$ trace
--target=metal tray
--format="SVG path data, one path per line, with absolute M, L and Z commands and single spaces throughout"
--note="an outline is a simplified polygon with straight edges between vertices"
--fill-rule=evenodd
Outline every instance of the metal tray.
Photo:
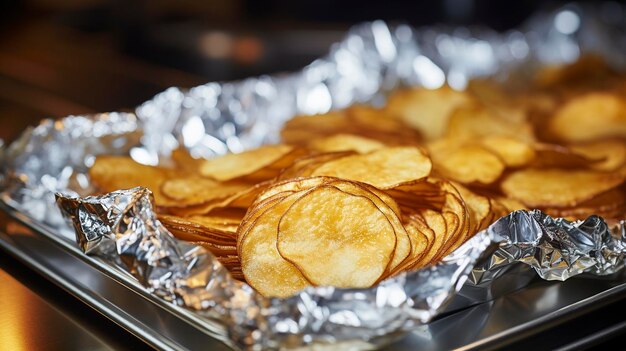
M 165 302 L 151 295 L 131 276 L 81 252 L 72 241 L 35 222 L 21 213 L 5 199 L 0 199 L 0 208 L 14 220 L 6 224 L 6 231 L 0 233 L 0 245 L 4 250 L 71 294 L 154 348 L 165 350 L 195 350 L 199 349 L 222 350 L 230 349 L 228 341 L 222 338 L 219 324 L 198 317 L 188 311 Z M 626 278 L 624 273 L 604 278 L 592 277 L 578 277 L 562 282 L 535 281 L 525 288 L 508 294 L 494 300 L 443 316 L 428 324 L 419 327 L 413 332 L 385 348 L 389 350 L 491 349 L 503 347 L 589 312 L 626 296 Z

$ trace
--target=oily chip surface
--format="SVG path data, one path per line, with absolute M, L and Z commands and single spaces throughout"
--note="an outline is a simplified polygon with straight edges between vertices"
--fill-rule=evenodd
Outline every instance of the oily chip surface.
M 278 228 L 278 250 L 283 257 L 294 264 L 313 284 L 343 287 L 370 287 L 382 276 L 390 262 L 396 243 L 394 230 L 390 222 L 371 200 L 362 196 L 352 195 L 333 187 L 324 186 L 314 190 L 305 195 L 293 204 L 280 220 Z

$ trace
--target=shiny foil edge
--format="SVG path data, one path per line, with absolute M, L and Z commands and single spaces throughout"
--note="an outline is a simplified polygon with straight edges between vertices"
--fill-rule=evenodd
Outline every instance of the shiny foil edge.
M 432 86 L 441 82 L 461 85 L 472 77 L 501 74 L 513 67 L 573 61 L 583 52 L 602 53 L 615 66 L 624 67 L 624 51 L 615 53 L 614 46 L 626 47 L 624 23 L 599 23 L 616 5 L 608 2 L 594 12 L 585 12 L 582 5 L 572 4 L 554 12 L 538 14 L 521 29 L 500 34 L 484 29 L 434 27 L 416 30 L 405 25 L 390 27 L 379 21 L 355 26 L 330 54 L 294 74 L 278 77 L 259 77 L 231 83 L 212 83 L 186 90 L 171 88 L 138 107 L 135 114 L 116 113 L 68 117 L 60 121 L 45 120 L 38 126 L 25 132 L 20 139 L 1 150 L 4 196 L 20 204 L 22 211 L 37 221 L 61 229 L 68 229 L 53 200 L 56 192 L 63 212 L 72 218 L 80 247 L 87 253 L 107 258 L 114 265 L 126 269 L 157 296 L 224 322 L 235 345 L 245 349 L 290 348 L 339 342 L 346 347 L 364 348 L 383 345 L 403 331 L 411 330 L 441 312 L 453 297 L 464 297 L 461 307 L 500 295 L 498 284 L 507 273 L 525 266 L 547 280 L 563 280 L 580 273 L 609 274 L 623 267 L 624 221 L 611 232 L 597 216 L 576 224 L 552 218 L 536 211 L 511 213 L 480 233 L 436 266 L 390 279 L 371 289 L 350 290 L 329 288 L 310 288 L 287 300 L 261 298 L 248 286 L 232 280 L 223 267 L 204 249 L 173 239 L 155 219 L 148 191 L 140 189 L 80 200 L 79 196 L 91 192 L 85 172 L 97 154 L 128 154 L 144 164 L 156 163 L 180 144 L 197 157 L 208 157 L 277 140 L 279 125 L 296 113 L 320 113 L 357 102 L 380 102 L 384 93 L 401 84 Z M 578 29 L 566 33 L 557 27 L 556 18 L 565 12 L 576 14 L 580 21 Z M 130 224 L 143 224 L 139 231 Z

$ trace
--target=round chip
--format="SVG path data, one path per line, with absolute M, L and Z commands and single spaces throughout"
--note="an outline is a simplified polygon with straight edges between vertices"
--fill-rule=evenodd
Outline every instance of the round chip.
M 577 142 L 599 140 L 603 138 L 618 137 L 626 137 L 626 101 L 621 97 L 616 94 L 605 92 L 595 92 L 580 96 L 575 97 L 561 106 L 548 122 L 548 128 L 555 136 L 561 140 L 572 142 Z
M 621 184 L 624 180 L 624 174 L 580 170 L 546 169 L 525 169 L 513 173 L 504 179 L 501 185 L 503 192 L 508 196 L 520 201 L 529 207 L 537 207 L 546 206 L 563 207 L 574 206 Z
M 408 258 L 412 251 L 411 240 L 400 220 L 398 216 L 399 211 L 394 211 L 392 207 L 387 204 L 387 201 L 395 204 L 394 200 L 386 195 L 381 191 L 372 192 L 373 187 L 365 187 L 368 185 L 340 180 L 336 180 L 327 184 L 353 195 L 363 196 L 371 200 L 375 205 L 387 218 L 392 225 L 396 236 L 396 246 L 393 258 L 388 268 L 391 273 L 396 272 L 402 263 Z M 386 201 L 383 201 L 376 193 L 382 195 Z M 397 204 L 392 206 L 398 208 Z
M 509 167 L 520 167 L 529 164 L 535 157 L 535 151 L 528 143 L 506 136 L 490 136 L 481 140 L 481 145 L 490 151 L 499 156 L 502 161 Z
M 420 149 L 416 147 L 391 147 L 374 151 L 367 154 L 349 156 L 327 162 L 322 165 L 313 172 L 312 176 L 327 176 L 358 181 L 372 185 L 380 189 L 385 189 L 394 187 L 400 184 L 422 179 L 428 176 L 431 170 L 431 162 L 427 155 Z
M 371 200 L 365 197 L 352 195 L 333 187 L 323 186 L 311 191 L 297 200 L 281 218 L 278 229 L 278 250 L 283 257 L 296 265 L 308 280 L 317 285 L 358 288 L 370 287 L 381 277 L 390 263 L 396 245 L 396 236 L 390 222 Z
M 220 181 L 224 181 L 252 174 L 253 173 L 271 165 L 279 160 L 284 156 L 290 153 L 294 148 L 287 145 L 267 145 L 251 150 L 236 154 L 230 154 L 204 161 L 200 168 L 200 175 L 212 178 Z
M 250 185 L 243 183 L 220 182 L 210 179 L 197 176 L 186 176 L 165 180 L 161 186 L 161 192 L 173 200 L 178 200 L 177 206 L 196 205 L 210 201 L 225 198 L 233 194 L 240 193 L 250 188 Z
M 447 87 L 432 90 L 421 88 L 417 88 L 398 91 L 393 94 L 389 97 L 386 109 L 390 114 L 398 116 L 408 124 L 421 132 L 428 141 L 442 136 L 445 132 L 450 115 L 455 109 L 472 101 L 470 96 L 466 93 L 457 91 Z
M 505 164 L 492 152 L 478 145 L 467 145 L 461 147 L 447 144 L 443 142 L 432 146 L 430 149 L 435 171 L 452 180 L 465 184 L 477 183 L 486 184 L 494 183 L 501 176 L 505 169 Z
M 293 264 L 285 260 L 279 253 L 277 249 L 277 231 L 281 217 L 302 194 L 296 193 L 287 196 L 271 206 L 257 217 L 250 227 L 238 246 L 239 250 L 242 270 L 248 284 L 264 296 L 269 297 L 289 297 L 311 284 Z M 306 232 L 310 229 L 306 227 L 302 227 Z
M 379 141 L 351 134 L 336 134 L 325 138 L 313 140 L 309 145 L 312 148 L 318 151 L 327 152 L 350 151 L 355 151 L 359 153 L 367 153 L 384 147 L 385 145 Z

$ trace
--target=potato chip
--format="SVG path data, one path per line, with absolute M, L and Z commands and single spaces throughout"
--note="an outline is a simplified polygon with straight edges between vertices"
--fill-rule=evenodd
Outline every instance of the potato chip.
M 513 212 L 519 210 L 528 210 L 527 206 L 525 205 L 521 202 L 515 199 L 500 196 L 495 199 L 497 202 L 505 208 L 508 213 Z
M 440 212 L 428 209 L 426 209 L 419 212 L 421 216 L 424 220 L 426 224 L 434 233 L 433 243 L 429 250 L 426 254 L 422 259 L 425 264 L 429 264 L 433 262 L 437 255 L 439 251 L 445 243 L 445 237 L 448 230 L 447 226 L 446 221 L 443 216 Z
M 265 296 L 270 297 L 289 297 L 311 284 L 293 264 L 285 260 L 279 253 L 277 249 L 277 231 L 281 217 L 302 194 L 296 193 L 287 196 L 271 206 L 258 216 L 239 244 L 239 249 L 242 271 L 248 284 Z M 304 226 L 299 229 L 304 232 L 314 231 Z
M 297 159 L 290 165 L 284 168 L 275 179 L 278 181 L 301 177 L 308 177 L 312 174 L 314 170 L 322 164 L 332 160 L 356 154 L 354 151 L 343 151 L 341 152 L 333 152 L 317 154 L 303 157 Z
M 294 150 L 293 146 L 283 145 L 267 145 L 259 148 L 236 154 L 229 154 L 209 160 L 204 160 L 200 168 L 200 175 L 212 178 L 221 181 L 225 181 L 249 175 L 270 166 Z M 280 170 L 279 168 L 276 173 Z
M 177 168 L 187 173 L 192 174 L 197 174 L 204 160 L 202 159 L 196 159 L 191 156 L 188 151 L 180 147 L 172 151 L 171 158 Z
M 250 185 L 245 183 L 221 182 L 198 176 L 191 175 L 183 177 L 167 179 L 161 184 L 161 192 L 168 197 L 174 200 L 178 200 L 177 205 L 182 206 L 202 204 L 212 200 L 222 199 L 249 189 Z
M 524 166 L 532 162 L 535 157 L 535 151 L 532 146 L 527 143 L 511 137 L 503 136 L 490 136 L 480 140 L 480 144 L 485 148 L 498 156 L 504 162 L 507 167 L 519 167 Z
M 620 174 L 583 170 L 541 169 L 526 169 L 514 172 L 504 179 L 502 183 L 502 191 L 508 196 L 518 200 L 530 207 L 552 206 L 561 207 L 574 206 L 595 196 L 620 185 L 624 180 L 624 175 Z
M 278 250 L 283 257 L 294 264 L 308 280 L 317 285 L 325 285 L 341 287 L 369 287 L 377 281 L 386 270 L 392 258 L 396 242 L 396 236 L 390 222 L 371 200 L 365 197 L 352 195 L 333 187 L 325 186 L 315 189 L 298 199 L 281 218 L 278 228 Z
M 360 136 L 348 134 L 336 134 L 325 138 L 313 140 L 309 145 L 312 149 L 323 152 L 354 151 L 361 153 L 367 153 L 381 148 L 385 146 L 384 144 L 378 141 Z
M 376 188 L 363 186 L 358 183 L 339 180 L 335 180 L 326 184 L 334 187 L 349 194 L 361 196 L 365 197 L 372 201 L 379 210 L 385 215 L 393 227 L 396 237 L 396 246 L 393 257 L 389 266 L 389 271 L 392 273 L 396 272 L 399 266 L 408 258 L 412 251 L 411 242 L 409 236 L 401 222 L 400 218 L 398 217 L 399 211 L 395 211 L 386 202 L 391 202 L 395 208 L 399 208 L 393 199 L 388 196 L 384 196 L 382 191 L 377 191 L 380 195 L 385 197 L 386 201 L 384 201 L 371 190 Z
M 421 149 L 414 147 L 391 147 L 374 151 L 367 154 L 349 156 L 327 162 L 322 165 L 313 172 L 312 176 L 327 176 L 358 181 L 369 184 L 381 189 L 391 188 L 400 184 L 425 178 L 430 174 L 431 166 L 430 160 Z
M 492 210 L 492 204 L 489 198 L 479 195 L 466 188 L 459 184 L 454 184 L 454 186 L 458 191 L 464 203 L 467 208 L 471 224 L 470 229 L 471 233 L 476 233 L 485 228 L 489 223 L 485 223 L 485 221 L 489 216 Z
M 418 268 L 428 263 L 423 261 L 426 255 L 430 250 L 434 242 L 435 235 L 432 229 L 428 227 L 423 219 L 415 214 L 406 215 L 407 218 L 404 224 L 405 228 L 411 239 L 412 247 L 414 248 L 405 268 L 405 269 L 410 270 Z
M 596 160 L 589 166 L 593 169 L 601 171 L 615 171 L 626 165 L 626 142 L 618 140 L 603 140 L 595 142 L 570 146 L 570 149 L 577 153 L 586 157 L 586 158 Z
M 516 122 L 500 118 L 491 111 L 479 105 L 467 105 L 456 110 L 451 114 L 445 136 L 449 139 L 457 141 L 467 141 L 474 142 L 486 137 L 501 136 L 507 137 L 519 140 L 523 142 L 532 143 L 535 139 L 532 126 L 527 120 L 522 120 Z
M 390 117 L 386 110 L 381 110 L 365 106 L 354 106 L 341 111 L 332 111 L 324 115 L 308 116 L 297 116 L 286 122 L 281 132 L 281 137 L 284 142 L 294 145 L 307 145 L 313 140 L 340 133 L 356 135 L 377 140 L 390 145 L 412 144 L 421 139 L 421 134 L 401 121 Z
M 538 143 L 534 145 L 536 156 L 535 158 L 530 166 L 537 168 L 592 168 L 595 163 L 603 162 L 603 158 L 599 158 L 592 159 L 581 153 L 579 153 L 568 147 L 556 144 Z
M 429 149 L 434 166 L 434 170 L 445 177 L 458 182 L 466 184 L 476 183 L 487 184 L 491 184 L 500 178 L 505 169 L 505 165 L 501 159 L 483 147 L 478 145 L 468 145 L 460 147 L 443 142 L 439 143 L 430 145 Z
M 567 217 L 575 219 L 583 219 L 595 214 L 609 219 L 613 218 L 618 219 L 623 219 L 626 212 L 626 195 L 624 189 L 616 188 L 600 194 L 589 200 L 583 202 L 573 207 L 566 207 L 544 208 L 542 210 L 551 215 L 559 217 Z
M 391 115 L 396 115 L 412 127 L 420 131 L 426 140 L 432 140 L 444 135 L 447 127 L 449 117 L 455 109 L 472 101 L 468 94 L 454 90 L 448 87 L 444 87 L 433 90 L 418 88 L 396 91 L 389 97 L 386 109 Z
M 101 192 L 110 192 L 123 189 L 128 189 L 139 186 L 145 187 L 152 191 L 155 201 L 157 205 L 165 205 L 176 204 L 177 202 L 171 200 L 161 192 L 160 188 L 163 181 L 168 178 L 175 175 L 177 171 L 161 167 L 143 165 L 136 162 L 129 157 L 123 156 L 98 156 L 89 171 L 90 180 Z
M 615 94 L 604 92 L 594 92 L 581 96 L 575 97 L 561 106 L 548 121 L 548 129 L 557 139 L 569 142 L 581 142 L 599 140 L 604 138 L 619 137 L 626 137 L 626 101 Z

